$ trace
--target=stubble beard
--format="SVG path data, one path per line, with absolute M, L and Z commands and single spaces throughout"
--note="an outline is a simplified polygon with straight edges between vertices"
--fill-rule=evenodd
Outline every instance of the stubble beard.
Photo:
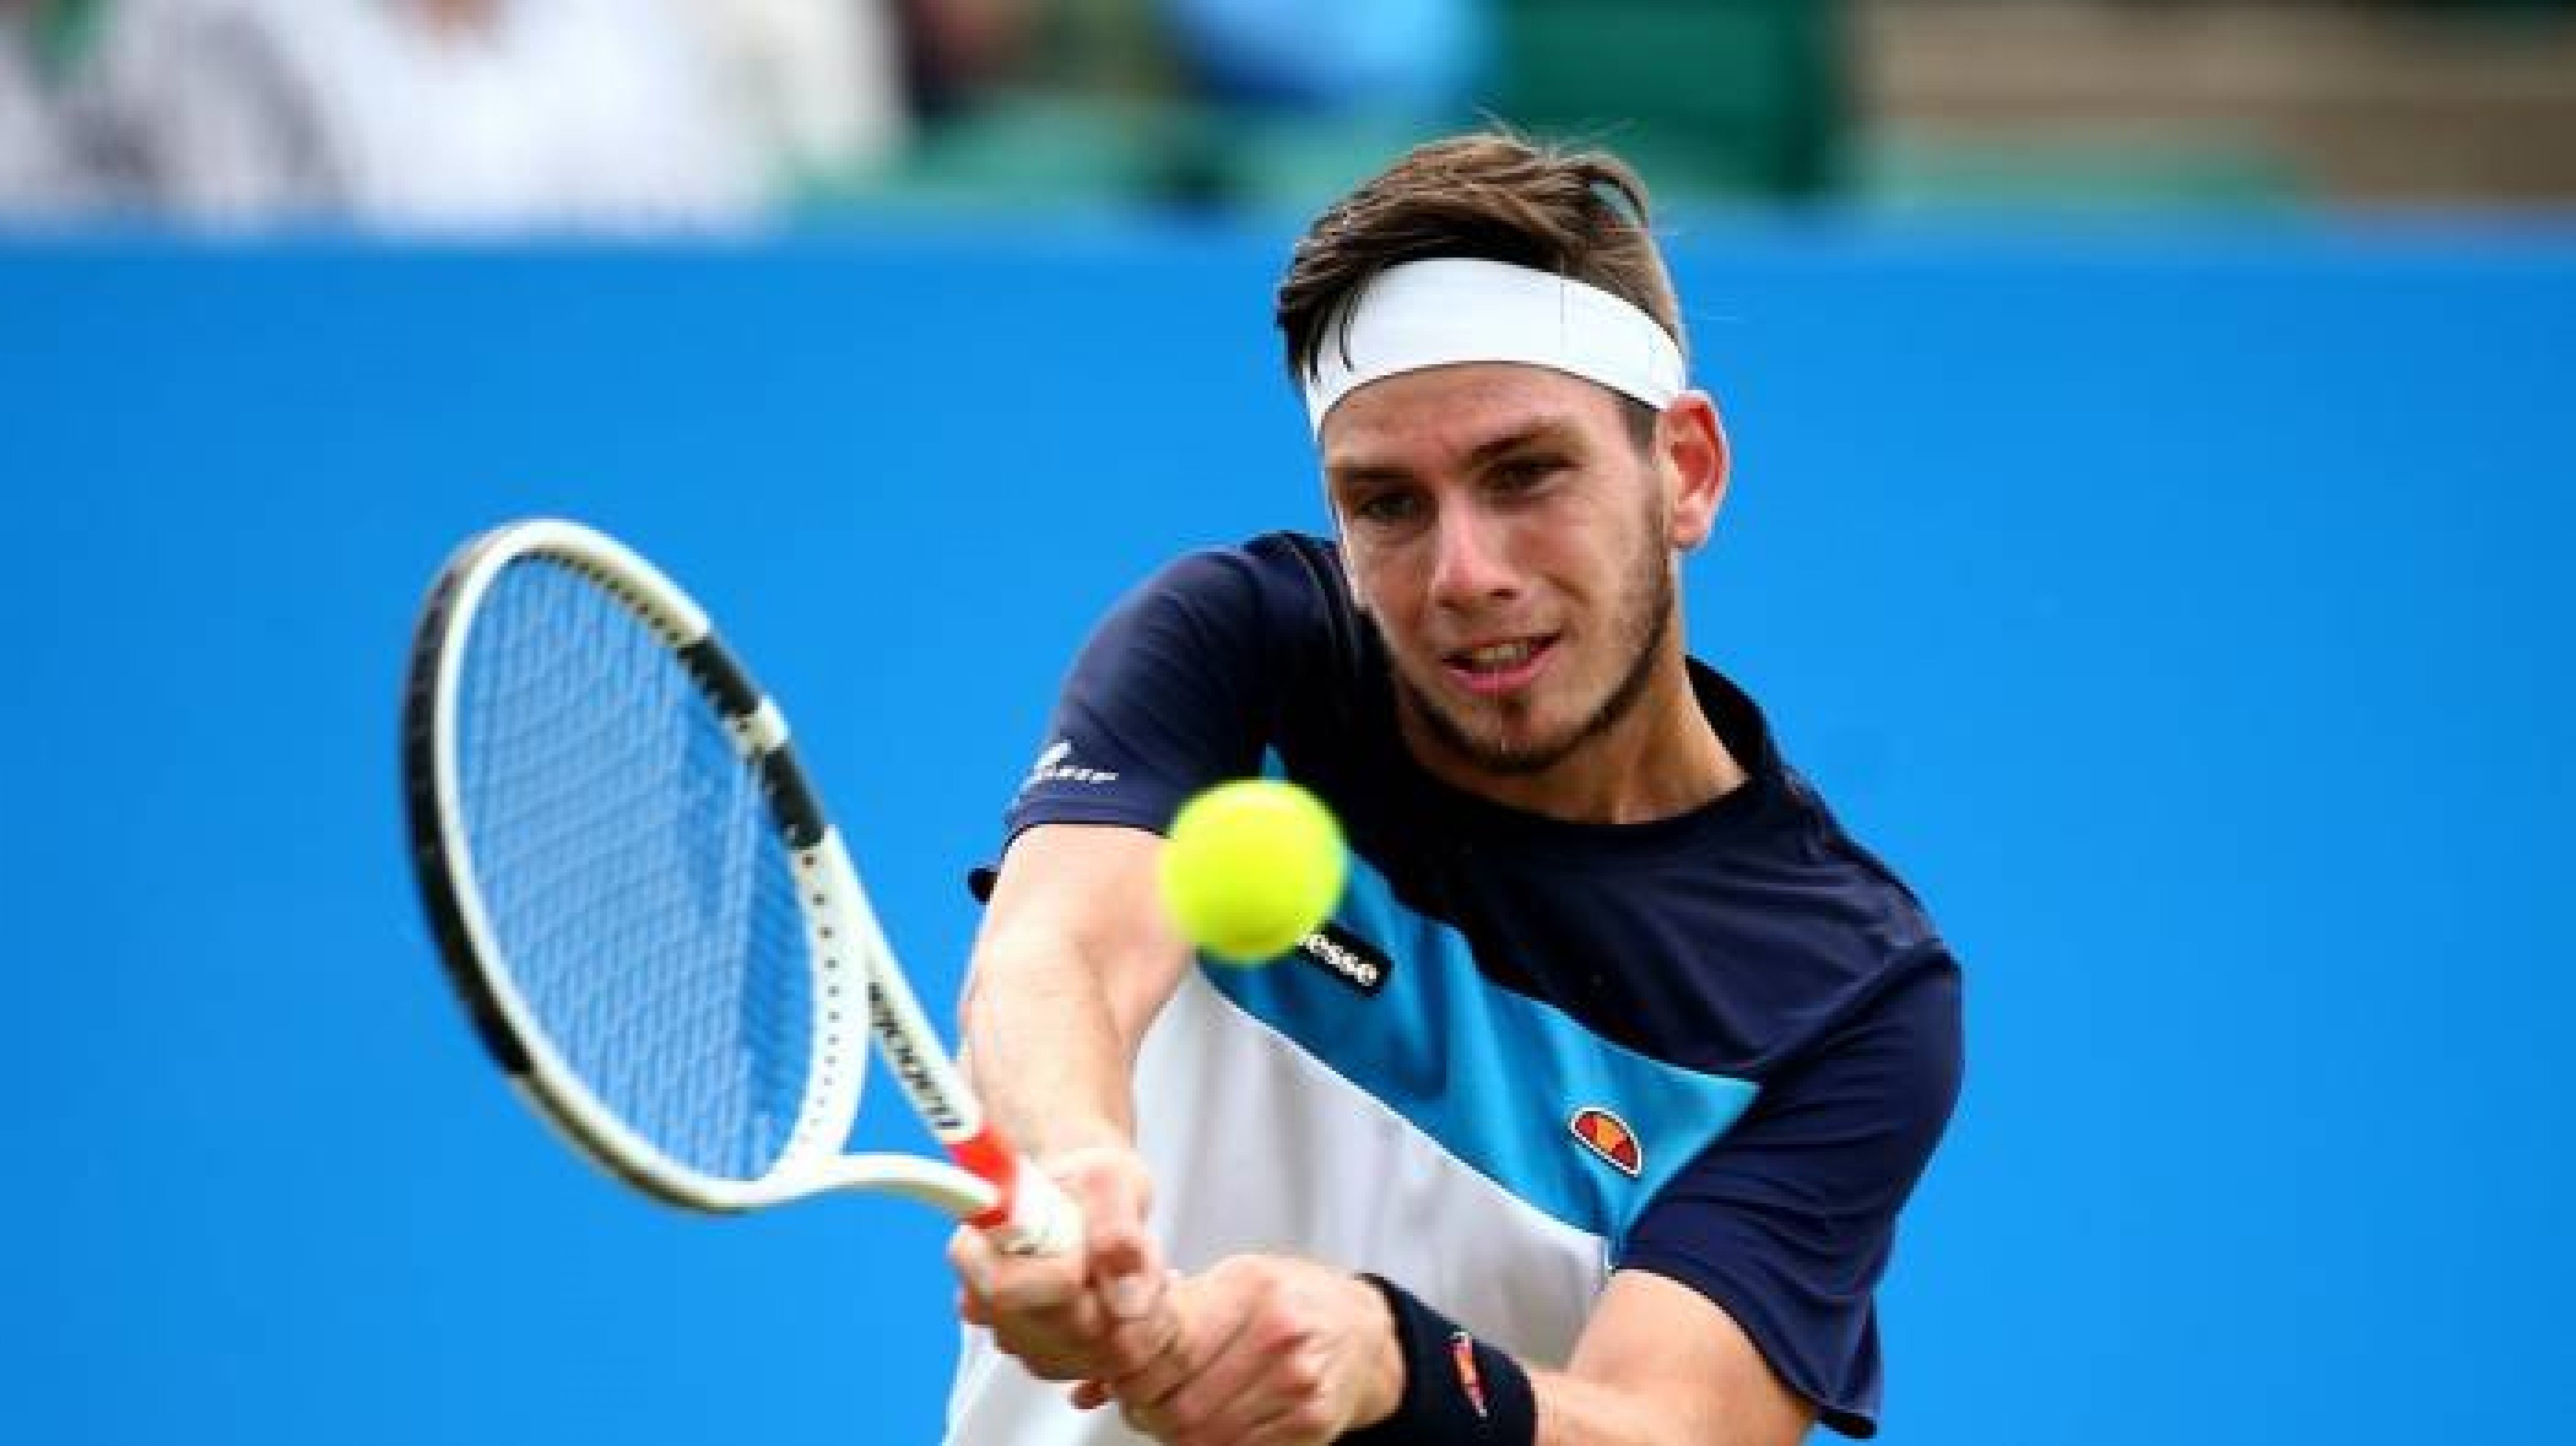
M 1556 737 L 1513 741 L 1507 732 L 1518 703 L 1505 703 L 1499 725 L 1477 730 L 1408 676 L 1400 665 L 1390 668 L 1401 700 L 1438 748 L 1475 769 L 1500 777 L 1526 778 L 1547 772 L 1611 730 L 1633 713 L 1653 682 L 1656 666 L 1675 622 L 1676 591 L 1670 559 L 1650 542 L 1660 531 L 1654 529 L 1624 592 L 1614 631 L 1633 643 L 1624 673 L 1581 724 Z

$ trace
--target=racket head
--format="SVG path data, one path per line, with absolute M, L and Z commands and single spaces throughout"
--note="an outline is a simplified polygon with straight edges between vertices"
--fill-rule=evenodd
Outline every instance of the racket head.
M 850 908 L 828 875 L 854 876 L 806 786 L 779 716 L 712 634 L 705 613 L 669 578 L 614 540 L 572 523 L 544 519 L 505 526 L 468 543 L 440 573 L 416 627 L 405 702 L 404 766 L 414 868 L 447 974 L 489 1053 L 545 1118 L 592 1160 L 663 1201 L 710 1211 L 742 1210 L 811 1192 L 847 1139 L 865 1077 L 868 979 L 886 945 L 863 901 Z

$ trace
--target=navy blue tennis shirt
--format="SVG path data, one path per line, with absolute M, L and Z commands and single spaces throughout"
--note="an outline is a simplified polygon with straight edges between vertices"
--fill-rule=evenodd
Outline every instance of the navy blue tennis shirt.
M 1694 659 L 1693 690 L 1748 781 L 1727 795 L 1672 819 L 1632 825 L 1567 824 L 1449 789 L 1406 752 L 1384 644 L 1354 605 L 1331 542 L 1276 533 L 1177 560 L 1122 601 L 1086 645 L 1064 686 L 1047 748 L 1005 815 L 1009 834 L 1043 823 L 1109 823 L 1162 831 L 1185 798 L 1223 778 L 1266 772 L 1299 780 L 1334 809 L 1352 846 L 1352 884 L 1330 923 L 1269 969 L 1200 968 L 1184 986 L 1191 1040 L 1163 1046 L 1172 1078 L 1138 1085 L 1141 1142 L 1166 1193 L 1157 1221 L 1185 1268 L 1233 1249 L 1285 1245 L 1353 1269 L 1380 1269 L 1538 1365 L 1562 1362 L 1609 1269 L 1649 1270 L 1704 1294 L 1743 1327 L 1781 1379 L 1847 1435 L 1874 1432 L 1882 1387 L 1874 1292 L 1889 1262 L 1898 1215 L 1946 1125 L 1962 1079 L 1961 982 L 1956 962 L 1912 893 L 1843 828 L 1781 754 L 1753 701 Z M 1284 1156 L 1277 1180 L 1245 1179 L 1272 1155 Z M 1248 1152 L 1240 1136 L 1256 1129 L 1276 1148 Z

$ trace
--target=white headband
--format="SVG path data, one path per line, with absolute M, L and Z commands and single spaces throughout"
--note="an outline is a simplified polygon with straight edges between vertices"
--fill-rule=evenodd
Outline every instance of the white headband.
M 1582 282 L 1525 267 L 1479 259 L 1439 258 L 1396 265 L 1368 280 L 1355 298 L 1335 313 L 1304 387 L 1310 423 L 1319 436 L 1324 417 L 1351 391 L 1382 378 L 1431 367 L 1470 362 L 1503 362 L 1540 366 L 1588 379 L 1661 410 L 1683 391 L 1686 379 L 1681 352 L 1673 337 L 1643 311 L 1612 294 Z

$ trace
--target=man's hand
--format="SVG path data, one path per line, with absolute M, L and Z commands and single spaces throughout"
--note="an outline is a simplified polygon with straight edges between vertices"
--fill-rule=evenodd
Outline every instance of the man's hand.
M 1170 1446 L 1316 1446 L 1391 1414 L 1401 1398 L 1403 1367 L 1391 1314 L 1377 1288 L 1353 1276 L 1302 1260 L 1238 1255 L 1174 1286 L 1180 1333 L 1169 1349 L 1130 1372 L 1098 1374 L 1076 1391 L 1075 1404 L 1090 1408 L 1115 1396 L 1129 1425 Z
M 1086 1235 L 1082 1251 L 1058 1257 L 1011 1256 L 998 1251 L 978 1230 L 962 1226 L 951 1238 L 947 1257 L 961 1280 L 959 1311 L 966 1323 L 991 1329 L 997 1346 L 1042 1379 L 1074 1381 L 1130 1377 L 1154 1362 L 1174 1341 L 1179 1326 L 1166 1285 L 1166 1268 L 1145 1224 L 1151 1185 L 1144 1163 L 1133 1151 L 1112 1145 L 1069 1150 L 1044 1161 L 1044 1167 L 1083 1211 Z

